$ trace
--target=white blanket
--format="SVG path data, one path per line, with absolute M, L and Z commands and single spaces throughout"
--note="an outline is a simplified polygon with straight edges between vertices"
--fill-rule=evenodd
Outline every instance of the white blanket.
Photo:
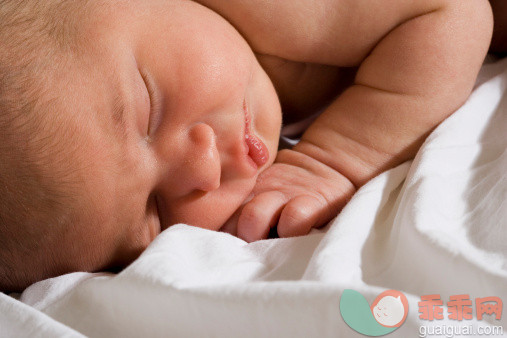
M 156 337 L 160 336 L 181 337 L 362 337 L 347 326 L 340 313 L 340 298 L 344 289 L 353 289 L 363 294 L 370 304 L 381 291 L 392 289 L 402 291 L 408 298 L 409 312 L 405 323 L 388 337 L 417 337 L 424 326 L 470 326 L 473 330 L 502 325 L 507 336 L 507 59 L 483 66 L 476 88 L 466 104 L 437 128 L 429 137 L 414 160 L 380 175 L 361 188 L 341 213 L 328 227 L 299 238 L 265 240 L 249 244 L 228 234 L 213 232 L 184 225 L 176 225 L 164 231 L 134 263 L 118 275 L 75 273 L 34 284 L 21 295 L 0 295 L 0 336 L 39 336 Z M 475 304 L 472 320 L 456 321 L 448 318 L 445 306 L 451 295 L 469 294 L 472 301 L 477 297 L 498 296 L 506 303 L 501 321 L 486 315 L 483 321 L 477 320 Z M 420 320 L 418 303 L 423 295 L 440 294 L 444 305 L 444 320 Z

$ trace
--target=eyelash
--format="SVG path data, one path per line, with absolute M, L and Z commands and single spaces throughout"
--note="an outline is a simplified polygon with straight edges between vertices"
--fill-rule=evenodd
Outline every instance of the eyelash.
M 146 133 L 148 137 L 150 136 L 152 120 L 152 114 L 154 110 L 154 92 L 152 86 L 150 85 L 150 81 L 148 81 L 148 77 L 144 72 L 140 71 L 140 73 L 148 93 L 149 100 L 150 106 L 149 110 L 150 109 L 148 117 L 148 127 Z

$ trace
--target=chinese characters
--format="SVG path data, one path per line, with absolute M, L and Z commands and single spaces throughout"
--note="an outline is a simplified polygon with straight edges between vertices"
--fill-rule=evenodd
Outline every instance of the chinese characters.
M 447 303 L 448 315 L 448 319 L 460 321 L 473 319 L 473 303 L 468 294 L 462 294 L 460 295 L 452 295 Z M 443 302 L 439 294 L 421 296 L 421 300 L 418 304 L 420 313 L 419 318 L 422 319 L 432 321 L 436 319 L 440 320 L 444 318 L 444 313 Z M 475 305 L 477 320 L 483 320 L 483 315 L 495 315 L 495 319 L 499 320 L 501 319 L 503 304 L 502 300 L 498 297 L 487 297 L 483 298 L 475 298 Z

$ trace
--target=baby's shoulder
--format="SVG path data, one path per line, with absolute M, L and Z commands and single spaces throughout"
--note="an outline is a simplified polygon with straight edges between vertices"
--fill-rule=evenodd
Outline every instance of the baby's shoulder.
M 256 53 L 257 59 L 272 81 L 279 96 L 284 116 L 284 122 L 289 123 L 300 121 L 320 111 L 347 87 L 353 82 L 356 69 L 292 61 L 275 56 Z

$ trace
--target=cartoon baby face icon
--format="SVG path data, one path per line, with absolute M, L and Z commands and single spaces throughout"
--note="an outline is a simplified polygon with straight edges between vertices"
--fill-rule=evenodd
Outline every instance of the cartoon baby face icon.
M 388 327 L 399 327 L 404 322 L 408 312 L 408 302 L 404 294 L 396 290 L 388 290 L 378 295 L 374 302 L 372 303 L 371 310 L 376 321 L 383 326 Z

